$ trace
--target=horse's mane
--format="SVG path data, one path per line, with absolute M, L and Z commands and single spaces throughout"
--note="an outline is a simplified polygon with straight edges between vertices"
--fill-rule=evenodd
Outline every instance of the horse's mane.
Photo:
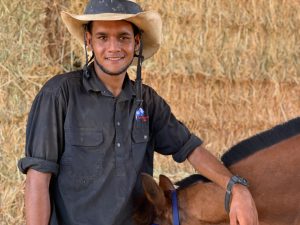
M 229 166 L 251 155 L 256 152 L 271 146 L 284 140 L 294 136 L 300 133 L 300 117 L 291 120 L 285 123 L 278 125 L 271 129 L 258 134 L 237 144 L 229 149 L 227 152 L 225 152 L 221 158 L 225 166 Z
M 189 176 L 185 178 L 184 178 L 181 180 L 176 182 L 175 185 L 179 186 L 178 187 L 178 189 L 182 189 L 187 187 L 195 183 L 200 182 L 207 182 L 211 181 L 209 180 L 205 177 L 199 174 L 193 174 Z

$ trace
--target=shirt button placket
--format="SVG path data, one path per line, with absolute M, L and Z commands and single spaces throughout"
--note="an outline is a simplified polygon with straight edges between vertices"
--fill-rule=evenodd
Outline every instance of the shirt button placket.
M 120 132 L 121 134 L 120 127 L 120 123 L 118 120 L 116 123 L 116 129 L 115 127 L 116 131 L 116 147 L 119 148 L 121 147 L 120 138 Z
M 122 139 L 122 134 L 120 118 L 121 110 L 119 109 L 119 105 L 118 101 L 116 101 L 115 116 L 115 128 L 116 132 L 115 143 L 116 165 L 116 170 L 118 175 L 122 176 L 124 173 L 123 169 L 122 168 L 122 161 L 124 152 L 122 150 L 124 146 L 123 146 L 121 141 Z

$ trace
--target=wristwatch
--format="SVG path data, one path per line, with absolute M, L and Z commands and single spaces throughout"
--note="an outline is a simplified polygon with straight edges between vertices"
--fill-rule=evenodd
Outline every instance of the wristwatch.
M 227 185 L 225 197 L 225 209 L 228 214 L 229 214 L 230 209 L 230 205 L 232 192 L 232 188 L 234 184 L 240 184 L 245 186 L 248 187 L 249 185 L 248 181 L 244 178 L 237 175 L 235 175 L 231 177 Z

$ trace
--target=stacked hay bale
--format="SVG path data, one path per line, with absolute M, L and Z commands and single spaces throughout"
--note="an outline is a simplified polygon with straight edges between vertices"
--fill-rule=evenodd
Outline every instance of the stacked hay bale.
M 295 0 L 279 0 L 261 1 L 231 0 L 227 1 L 213 0 L 185 0 L 153 1 L 138 0 L 147 9 L 155 9 L 161 13 L 164 24 L 163 29 L 164 35 L 162 47 L 153 59 L 145 62 L 144 71 L 144 82 L 152 86 L 167 100 L 176 116 L 205 141 L 205 146 L 218 157 L 228 148 L 237 142 L 254 134 L 299 115 L 300 107 L 300 90 L 299 86 L 300 62 L 300 3 Z M 17 171 L 16 164 L 19 158 L 24 154 L 25 130 L 27 115 L 34 97 L 45 81 L 55 74 L 82 67 L 83 50 L 68 33 L 60 20 L 59 12 L 68 7 L 74 12 L 81 12 L 86 1 L 72 0 L 74 1 L 50 0 L 42 2 L 34 0 L 24 4 L 18 0 L 0 2 L 0 9 L 3 23 L 0 29 L 1 40 L 0 65 L 0 161 L 0 203 L 0 224 L 24 224 L 23 209 L 23 194 L 24 176 Z M 156 156 L 155 174 L 165 173 L 176 179 L 194 171 L 187 163 L 177 165 L 168 157 Z M 134 68 L 129 72 L 134 78 Z
M 266 129 L 299 115 L 299 91 L 300 65 L 299 58 L 300 50 L 299 35 L 300 21 L 299 10 L 300 5 L 298 1 L 223 1 L 213 0 L 201 1 L 165 1 L 162 5 L 159 1 L 143 2 L 144 6 L 149 9 L 154 6 L 161 13 L 164 23 L 164 41 L 159 53 L 145 66 L 149 75 L 144 77 L 146 82 L 157 89 L 167 100 L 171 105 L 176 116 L 184 122 L 205 141 L 205 146 L 216 155 L 220 156 L 224 151 L 237 142 Z M 194 171 L 187 163 L 176 167 L 171 160 L 166 162 L 164 157 L 156 156 L 159 160 L 156 166 L 157 173 L 167 172 L 171 174 Z

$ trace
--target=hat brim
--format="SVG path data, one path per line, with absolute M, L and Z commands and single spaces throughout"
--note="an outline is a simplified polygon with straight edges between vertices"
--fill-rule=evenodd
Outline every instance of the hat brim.
M 136 14 L 117 14 L 113 13 L 91 14 L 76 15 L 63 11 L 62 10 L 61 15 L 62 19 L 70 33 L 84 46 L 84 34 L 85 30 L 83 25 L 91 21 L 108 21 L 125 20 L 130 22 L 134 24 L 142 30 L 143 52 L 144 59 L 148 59 L 156 53 L 160 46 L 162 38 L 162 23 L 160 15 L 154 11 L 149 11 L 143 12 Z M 137 64 L 137 59 L 134 59 L 133 64 Z

